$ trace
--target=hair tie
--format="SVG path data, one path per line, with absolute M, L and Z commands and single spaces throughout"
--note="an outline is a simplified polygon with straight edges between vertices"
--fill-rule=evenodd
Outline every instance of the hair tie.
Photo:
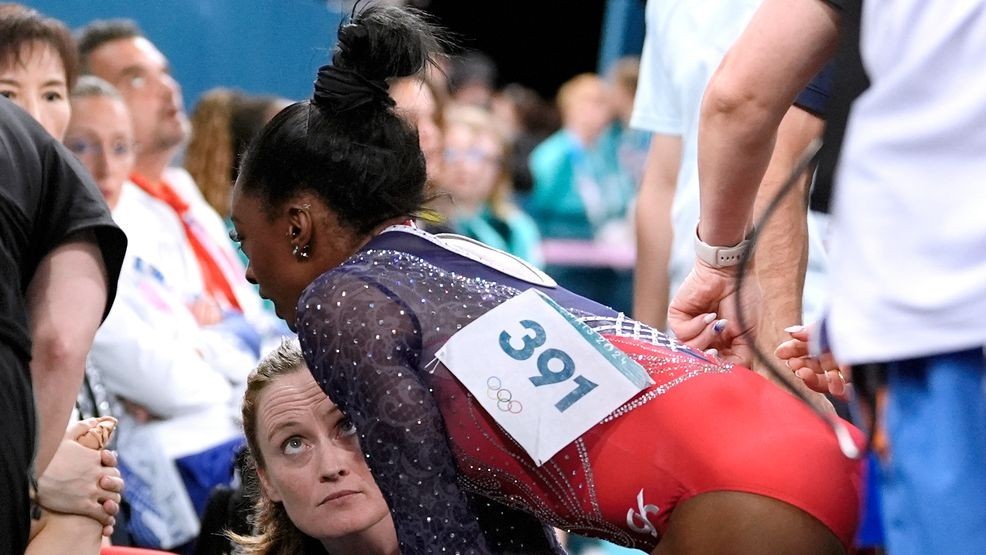
M 314 85 L 314 99 L 316 104 L 327 107 L 334 112 L 339 113 L 358 107 L 373 101 L 381 101 L 389 107 L 397 105 L 388 92 L 388 85 L 383 80 L 369 80 L 356 71 L 327 64 L 319 69 Z

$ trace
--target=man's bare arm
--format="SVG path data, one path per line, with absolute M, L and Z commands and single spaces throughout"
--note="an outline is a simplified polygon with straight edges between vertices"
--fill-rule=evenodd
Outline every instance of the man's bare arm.
M 798 389 L 820 409 L 831 410 L 831 405 L 823 395 L 810 390 L 801 379 L 786 370 L 783 360 L 774 355 L 775 348 L 790 337 L 783 328 L 802 322 L 802 299 L 808 256 L 808 236 L 806 195 L 811 179 L 811 170 L 798 177 L 797 186 L 785 196 L 775 212 L 760 228 L 755 256 L 755 265 L 758 279 L 763 292 L 763 314 L 756 331 L 756 343 L 759 350 L 779 369 L 789 384 Z M 778 194 L 802 155 L 812 142 L 820 136 L 824 128 L 824 120 L 797 107 L 790 107 L 777 131 L 777 138 L 770 162 L 756 198 L 755 217 L 758 222 L 767 206 Z M 772 380 L 777 378 L 755 360 L 752 367 Z
M 746 29 L 728 53 L 712 78 L 704 96 L 701 115 L 698 158 L 701 189 L 701 218 L 699 234 L 706 243 L 717 245 L 734 245 L 742 240 L 749 227 L 756 193 L 769 163 L 778 125 L 797 95 L 832 56 L 837 43 L 839 12 L 822 0 L 765 0 Z
M 673 233 L 671 219 L 671 206 L 674 196 L 681 159 L 682 144 L 681 137 L 677 135 L 653 134 L 635 210 L 636 241 L 637 257 L 634 279 L 633 318 L 661 330 L 666 329 L 669 291 L 669 264 Z
M 27 290 L 27 296 L 32 344 L 31 372 L 40 432 L 35 468 L 37 475 L 41 475 L 53 456 L 63 435 L 83 378 L 86 357 L 106 306 L 108 285 L 107 273 L 93 233 L 88 231 L 76 234 L 50 252 L 41 262 Z

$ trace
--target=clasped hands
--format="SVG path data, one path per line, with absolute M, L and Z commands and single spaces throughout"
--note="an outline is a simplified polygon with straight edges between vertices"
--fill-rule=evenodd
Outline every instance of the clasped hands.
M 124 483 L 117 465 L 117 455 L 104 448 L 116 421 L 111 417 L 84 419 L 69 426 L 52 461 L 38 480 L 38 502 L 44 509 L 57 513 L 82 515 L 94 519 L 103 525 L 103 536 L 112 535 L 116 515 L 119 511 Z

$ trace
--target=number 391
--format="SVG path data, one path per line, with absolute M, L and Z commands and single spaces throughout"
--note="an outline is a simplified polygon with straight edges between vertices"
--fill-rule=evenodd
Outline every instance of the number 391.
M 540 352 L 537 358 L 537 369 L 539 374 L 528 378 L 537 387 L 559 383 L 571 379 L 576 370 L 574 360 L 566 352 L 556 348 L 546 348 Z M 543 346 L 547 340 L 546 332 L 540 324 L 531 320 L 521 320 L 520 325 L 534 334 L 527 334 L 519 339 L 524 343 L 520 348 L 514 348 L 513 337 L 506 331 L 501 331 L 499 338 L 499 344 L 504 353 L 516 360 L 524 361 L 533 357 L 536 350 Z M 573 380 L 577 387 L 556 403 L 555 407 L 561 412 L 565 411 L 576 402 L 595 388 L 597 384 L 578 374 Z M 557 370 L 551 369 L 552 361 L 558 361 L 562 367 Z

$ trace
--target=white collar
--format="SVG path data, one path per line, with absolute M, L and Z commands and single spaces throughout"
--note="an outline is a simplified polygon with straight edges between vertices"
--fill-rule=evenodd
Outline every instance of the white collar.
M 557 282 L 547 274 L 528 262 L 508 253 L 498 250 L 476 240 L 463 236 L 451 233 L 431 234 L 411 225 L 400 224 L 387 227 L 380 234 L 391 232 L 408 233 L 422 238 L 444 249 L 469 259 L 515 278 L 537 286 L 553 288 L 557 287 Z

